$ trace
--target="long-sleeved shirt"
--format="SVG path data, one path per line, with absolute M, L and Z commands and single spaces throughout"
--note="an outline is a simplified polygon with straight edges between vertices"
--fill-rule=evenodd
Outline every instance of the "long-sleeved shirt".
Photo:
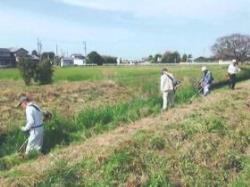
M 170 90 L 174 90 L 173 81 L 174 78 L 172 74 L 168 73 L 163 73 L 161 77 L 161 81 L 160 88 L 161 92 L 170 91 Z M 171 79 L 172 77 L 172 81 Z
M 43 120 L 42 117 L 43 119 L 42 113 L 37 105 L 34 105 L 39 109 L 37 109 L 33 106 L 31 106 L 35 104 L 32 103 L 28 103 L 28 104 L 26 108 L 26 125 L 23 130 L 26 131 L 28 131 L 33 128 L 38 126 L 42 125 L 43 121 Z
M 228 68 L 228 73 L 231 74 L 238 74 L 236 73 L 240 72 L 240 68 L 239 67 L 234 65 L 235 64 L 230 64 Z

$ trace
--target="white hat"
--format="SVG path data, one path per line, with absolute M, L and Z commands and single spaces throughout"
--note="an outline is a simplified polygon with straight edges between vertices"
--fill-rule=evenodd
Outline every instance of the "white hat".
M 235 63 L 237 62 L 236 59 L 233 59 L 232 62 Z
M 203 72 L 207 70 L 207 68 L 208 67 L 204 66 L 201 68 L 202 72 Z

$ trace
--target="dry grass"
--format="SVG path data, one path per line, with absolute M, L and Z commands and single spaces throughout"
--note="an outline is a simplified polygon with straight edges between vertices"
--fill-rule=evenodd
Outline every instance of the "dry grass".
M 0 102 L 1 106 L 0 111 L 1 114 L 0 119 L 0 132 L 5 131 L 7 126 L 11 124 L 17 123 L 23 120 L 23 111 L 14 107 L 17 104 L 19 95 L 23 93 L 27 93 L 32 98 L 45 110 L 51 110 L 55 111 L 59 113 L 63 116 L 67 116 L 71 117 L 80 111 L 91 106 L 92 108 L 107 105 L 113 105 L 119 101 L 123 101 L 131 99 L 133 95 L 131 90 L 118 85 L 112 81 L 88 82 L 58 83 L 54 85 L 24 87 L 22 83 L 15 81 L 1 81 L 0 86 L 1 91 L 0 94 Z

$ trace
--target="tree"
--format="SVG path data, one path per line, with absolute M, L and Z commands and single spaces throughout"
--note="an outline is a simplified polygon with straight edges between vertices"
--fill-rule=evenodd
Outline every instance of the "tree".
M 212 57 L 205 57 L 201 56 L 199 57 L 195 59 L 194 58 L 194 62 L 215 62 L 215 60 L 217 60 Z
M 161 62 L 162 55 L 161 54 L 157 54 L 153 57 L 152 61 L 153 63 L 157 63 Z
M 104 61 L 104 60 L 101 55 L 100 55 L 96 52 L 94 51 L 90 53 L 87 55 L 87 62 L 88 64 L 92 64 L 103 65 Z
M 167 51 L 168 52 L 165 52 L 162 58 L 162 61 L 160 62 L 165 63 L 179 63 L 181 60 L 180 54 L 176 51 L 175 52 L 171 52 Z
M 187 54 L 183 54 L 181 62 L 182 61 L 183 62 L 187 62 L 188 59 L 188 55 Z
M 212 46 L 212 50 L 216 58 L 225 59 L 237 59 L 237 60 L 242 62 L 245 61 L 250 54 L 250 36 L 248 35 L 237 34 L 233 34 L 231 35 L 222 37 L 217 39 L 216 43 Z
M 104 58 L 104 63 L 107 64 L 117 64 L 117 57 L 107 56 L 102 56 L 103 60 Z
M 39 56 L 36 50 L 33 50 L 31 54 L 31 55 L 35 56 Z
M 44 60 L 47 60 L 54 61 L 55 57 L 55 53 L 53 52 L 45 52 L 43 53 L 42 53 L 41 58 L 42 62 Z
M 192 54 L 189 54 L 187 57 L 187 62 L 192 62 L 193 58 Z
M 36 67 L 36 63 L 32 62 L 33 61 L 29 58 L 22 58 L 19 60 L 17 65 L 21 75 L 26 85 L 30 85 L 35 74 Z

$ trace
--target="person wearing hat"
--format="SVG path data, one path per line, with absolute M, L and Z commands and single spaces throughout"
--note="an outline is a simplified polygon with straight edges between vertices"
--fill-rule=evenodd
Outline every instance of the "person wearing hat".
M 162 94 L 163 102 L 162 110 L 166 110 L 168 107 L 172 107 L 174 104 L 174 80 L 175 80 L 174 76 L 170 73 L 168 71 L 165 67 L 162 71 L 161 75 L 160 88 Z
M 203 66 L 202 69 L 201 69 L 203 73 L 202 78 L 200 82 L 200 85 L 203 91 L 203 95 L 206 96 L 208 95 L 210 91 L 210 87 L 213 81 L 213 77 L 211 72 L 209 71 L 208 70 L 206 66 Z
M 231 88 L 233 90 L 235 88 L 236 82 L 236 74 L 241 71 L 239 67 L 238 68 L 238 64 L 237 60 L 233 59 L 231 64 L 229 65 L 228 70 L 229 84 L 229 88 Z
M 29 134 L 28 142 L 26 148 L 25 154 L 27 154 L 31 152 L 32 151 L 41 151 L 43 143 L 43 131 L 44 133 L 43 124 L 43 114 L 40 108 L 35 104 L 26 96 L 21 96 L 19 100 L 19 102 L 17 106 L 22 108 L 25 110 L 26 114 L 26 124 L 23 128 L 22 126 L 21 129 L 23 132 L 28 132 Z

